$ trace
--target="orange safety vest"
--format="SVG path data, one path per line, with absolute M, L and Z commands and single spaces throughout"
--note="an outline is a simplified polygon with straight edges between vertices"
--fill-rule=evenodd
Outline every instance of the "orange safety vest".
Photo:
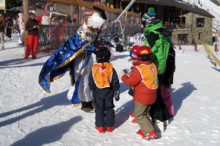
M 158 88 L 158 84 L 157 69 L 154 63 L 152 63 L 148 65 L 139 65 L 135 66 L 139 71 L 141 75 L 142 79 L 142 81 L 148 88 L 152 89 L 156 89 Z
M 98 88 L 103 88 L 110 87 L 110 84 L 112 79 L 113 69 L 113 65 L 111 63 L 107 62 L 108 63 L 104 63 L 104 69 L 102 68 L 102 64 L 97 64 L 93 65 L 92 69 L 92 73 L 93 77 L 95 83 Z

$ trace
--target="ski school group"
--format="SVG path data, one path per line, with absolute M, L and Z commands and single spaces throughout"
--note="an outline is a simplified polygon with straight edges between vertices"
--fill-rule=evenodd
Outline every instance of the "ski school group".
M 110 50 L 109 46 L 100 44 L 98 48 L 94 47 L 94 43 L 97 38 L 100 31 L 106 28 L 107 18 L 105 12 L 101 9 L 94 6 L 95 13 L 85 18 L 82 26 L 80 26 L 76 33 L 54 52 L 45 63 L 39 75 L 39 83 L 46 92 L 50 92 L 50 82 L 54 81 L 62 76 L 69 70 L 72 86 L 67 94 L 68 100 L 69 98 L 74 106 L 82 105 L 81 109 L 86 112 L 90 112 L 95 108 L 95 129 L 101 133 L 113 131 L 115 121 L 114 98 L 117 102 L 120 98 L 120 88 L 119 79 L 116 71 L 110 62 L 110 58 L 114 57 Z M 134 118 L 132 123 L 136 123 L 140 126 L 140 130 L 136 133 L 144 139 L 150 139 L 157 138 L 157 130 L 155 129 L 157 121 L 165 122 L 173 118 L 174 114 L 174 108 L 170 92 L 173 81 L 173 76 L 175 69 L 175 52 L 170 38 L 171 33 L 162 28 L 162 22 L 156 19 L 155 9 L 151 6 L 141 19 L 144 27 L 145 43 L 142 47 L 135 43 L 130 49 L 130 55 L 132 62 L 132 68 L 127 69 L 123 69 L 120 73 L 121 80 L 130 87 L 129 92 L 128 92 L 133 98 L 134 110 L 128 115 Z M 96 64 L 93 64 L 92 52 L 96 54 Z

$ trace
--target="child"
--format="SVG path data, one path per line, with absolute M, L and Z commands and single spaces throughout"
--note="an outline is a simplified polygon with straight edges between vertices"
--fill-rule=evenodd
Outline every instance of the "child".
M 95 108 L 95 114 L 96 112 L 95 119 L 95 123 L 96 127 L 95 127 L 100 133 L 104 133 L 104 127 L 106 124 L 106 130 L 107 132 L 111 132 L 113 130 L 113 126 L 115 121 L 115 115 L 113 99 L 115 96 L 115 100 L 118 101 L 119 99 L 119 93 L 120 95 L 119 88 L 120 86 L 118 77 L 116 72 L 111 63 L 109 62 L 111 54 L 109 49 L 105 47 L 101 47 L 97 52 L 96 57 L 97 64 L 92 65 L 92 71 L 89 78 L 89 82 L 90 90 L 92 91 L 92 95 L 94 100 Z
M 149 139 L 157 137 L 157 135 L 151 122 L 149 118 L 149 113 L 150 107 L 156 100 L 157 90 L 158 86 L 157 69 L 154 63 L 151 62 L 151 57 L 152 53 L 150 48 L 146 46 L 140 46 L 138 50 L 138 59 L 139 61 L 135 63 L 135 65 L 130 75 L 127 75 L 127 71 L 123 70 L 121 80 L 126 84 L 133 87 L 134 95 L 133 97 L 134 101 L 134 117 L 138 124 L 139 124 L 141 128 L 142 129 L 137 132 L 137 134 L 141 135 L 143 139 Z

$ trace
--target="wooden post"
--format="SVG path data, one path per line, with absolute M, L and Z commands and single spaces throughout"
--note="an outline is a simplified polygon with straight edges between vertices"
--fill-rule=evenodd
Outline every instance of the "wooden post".
M 28 33 L 25 28 L 26 23 L 29 17 L 29 0 L 23 0 L 23 6 L 24 20 L 24 46 L 25 44 L 24 50 L 25 48 L 24 53 L 26 51 L 28 42 L 27 43 L 28 37 Z

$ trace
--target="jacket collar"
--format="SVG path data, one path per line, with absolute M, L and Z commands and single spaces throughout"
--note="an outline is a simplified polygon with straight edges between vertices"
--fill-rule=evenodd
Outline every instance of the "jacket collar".
M 151 31 L 152 33 L 152 31 L 163 27 L 162 21 L 157 22 L 159 23 L 153 24 L 149 24 L 149 26 L 143 29 L 145 30 L 144 34 L 145 32 L 148 36 L 150 33 Z

